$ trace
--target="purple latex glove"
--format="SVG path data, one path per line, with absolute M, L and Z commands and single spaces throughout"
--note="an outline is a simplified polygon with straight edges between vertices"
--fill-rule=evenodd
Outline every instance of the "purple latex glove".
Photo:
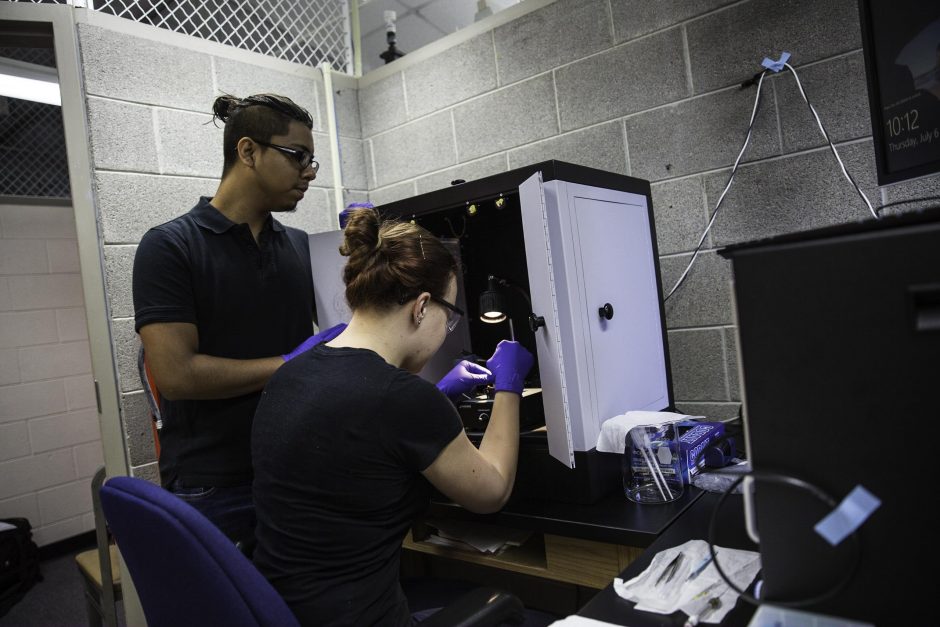
M 493 374 L 489 370 L 470 361 L 462 360 L 436 384 L 439 389 L 452 400 L 480 385 L 484 385 L 493 381 Z
M 343 332 L 347 325 L 343 322 L 330 328 L 313 335 L 299 345 L 289 353 L 282 356 L 285 362 L 305 352 L 320 343 L 327 342 L 331 340 Z
M 495 392 L 508 391 L 521 395 L 524 388 L 524 380 L 532 366 L 534 361 L 532 354 L 520 344 L 514 341 L 502 340 L 498 345 L 492 357 L 486 362 L 488 368 L 494 373 L 494 388 Z

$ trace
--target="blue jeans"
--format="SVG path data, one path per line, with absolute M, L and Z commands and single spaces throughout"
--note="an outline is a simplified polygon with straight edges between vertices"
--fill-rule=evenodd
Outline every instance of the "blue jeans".
M 251 547 L 254 543 L 254 533 L 256 519 L 251 486 L 219 487 L 183 487 L 178 480 L 174 480 L 167 488 L 173 494 L 192 506 L 213 523 L 234 542 L 244 547 Z

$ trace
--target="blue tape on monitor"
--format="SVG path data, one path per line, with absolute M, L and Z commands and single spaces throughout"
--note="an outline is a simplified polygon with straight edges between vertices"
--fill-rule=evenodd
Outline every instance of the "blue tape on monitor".
M 778 73 L 784 69 L 785 65 L 791 56 L 789 52 L 783 52 L 777 62 L 767 57 L 764 58 L 761 64 L 764 67 L 774 72 Z
M 842 542 L 845 538 L 859 528 L 880 505 L 882 501 L 859 484 L 845 497 L 838 507 L 825 517 L 813 529 L 831 544 L 835 546 Z

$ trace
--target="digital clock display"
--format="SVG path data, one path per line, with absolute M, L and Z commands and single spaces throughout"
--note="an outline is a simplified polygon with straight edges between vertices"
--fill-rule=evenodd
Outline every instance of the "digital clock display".
M 884 184 L 940 170 L 940 2 L 924 2 L 920 0 L 861 0 L 862 22 L 867 27 L 865 49 L 880 183 Z

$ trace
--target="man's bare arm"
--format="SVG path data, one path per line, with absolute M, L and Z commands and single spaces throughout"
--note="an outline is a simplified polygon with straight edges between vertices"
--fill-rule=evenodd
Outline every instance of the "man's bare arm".
M 161 396 L 169 400 L 193 399 L 198 400 L 231 398 L 262 389 L 276 370 L 285 362 L 281 356 L 245 360 L 215 357 L 198 353 L 198 334 L 196 326 L 190 323 L 152 323 L 142 327 L 139 332 L 145 350 L 147 362 Z

